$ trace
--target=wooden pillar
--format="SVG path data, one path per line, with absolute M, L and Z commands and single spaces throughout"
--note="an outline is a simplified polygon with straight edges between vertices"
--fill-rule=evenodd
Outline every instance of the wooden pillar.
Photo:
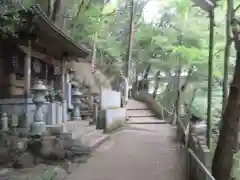
M 31 42 L 29 39 L 28 44 L 28 50 L 24 60 L 25 61 L 24 64 L 24 87 L 25 103 L 25 122 L 26 128 L 29 128 L 30 124 L 30 119 L 28 117 L 28 98 L 32 96 L 30 96 L 31 92 Z
M 63 59 L 61 62 L 61 81 L 62 89 L 61 87 L 63 95 L 64 99 L 65 97 L 65 63 Z
M 15 86 L 16 78 L 16 74 L 12 72 L 13 73 L 9 74 L 9 95 L 11 96 L 15 94 Z

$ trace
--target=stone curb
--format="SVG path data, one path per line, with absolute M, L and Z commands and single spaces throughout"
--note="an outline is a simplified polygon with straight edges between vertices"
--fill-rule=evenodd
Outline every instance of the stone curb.
M 93 152 L 101 145 L 105 142 L 110 139 L 110 135 L 104 134 L 103 135 L 103 136 L 99 138 L 93 143 L 89 145 L 89 148 L 91 152 Z

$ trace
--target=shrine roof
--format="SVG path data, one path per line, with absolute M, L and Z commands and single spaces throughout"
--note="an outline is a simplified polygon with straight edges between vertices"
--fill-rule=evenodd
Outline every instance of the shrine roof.
M 67 35 L 56 26 L 41 9 L 38 5 L 31 7 L 31 11 L 33 16 L 32 18 L 32 22 L 31 22 L 36 28 L 34 29 L 34 33 L 37 38 L 37 40 L 33 43 L 34 45 L 43 47 L 47 50 L 50 55 L 54 55 L 57 59 L 61 58 L 65 60 L 77 60 L 77 58 L 85 58 L 89 55 L 90 51 L 90 50 L 86 48 L 82 45 L 78 43 L 74 42 L 74 40 Z
M 220 0 L 192 0 L 192 1 L 195 5 L 196 6 L 200 7 L 201 9 L 208 12 L 215 8 L 217 4 L 217 2 Z

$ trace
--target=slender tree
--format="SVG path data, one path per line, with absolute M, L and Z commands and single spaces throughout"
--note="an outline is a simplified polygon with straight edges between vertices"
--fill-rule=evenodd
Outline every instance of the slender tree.
M 239 24 L 239 20 L 232 16 L 231 22 L 233 38 L 236 52 L 236 63 L 233 76 L 233 79 L 231 83 L 230 88 L 228 100 L 224 113 L 223 112 L 222 124 L 216 150 L 214 155 L 212 169 L 213 176 L 218 180 L 227 180 L 231 178 L 231 171 L 233 163 L 233 155 L 237 152 L 238 142 L 238 136 L 240 112 L 240 104 L 239 106 L 240 98 L 240 41 L 239 37 L 240 33 Z M 232 13 L 234 12 L 233 7 L 233 0 L 228 0 L 228 7 Z

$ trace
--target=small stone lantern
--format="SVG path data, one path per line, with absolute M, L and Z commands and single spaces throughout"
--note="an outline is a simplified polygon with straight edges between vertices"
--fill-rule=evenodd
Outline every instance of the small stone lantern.
M 7 113 L 3 112 L 1 116 L 1 126 L 2 124 L 1 131 L 3 132 L 7 132 L 9 130 L 8 123 L 8 118 Z
M 81 96 L 82 94 L 77 87 L 74 87 L 72 92 L 72 96 L 73 112 L 73 120 L 81 120 L 80 108 L 81 102 Z
M 45 97 L 47 93 L 47 89 L 45 85 L 44 85 L 42 81 L 38 81 L 38 83 L 34 86 L 32 90 L 33 92 L 33 102 L 36 106 L 36 110 L 33 119 L 33 121 L 30 128 L 31 134 L 32 135 L 43 135 L 43 134 L 45 131 L 45 124 L 44 109 L 43 105 L 45 104 Z

